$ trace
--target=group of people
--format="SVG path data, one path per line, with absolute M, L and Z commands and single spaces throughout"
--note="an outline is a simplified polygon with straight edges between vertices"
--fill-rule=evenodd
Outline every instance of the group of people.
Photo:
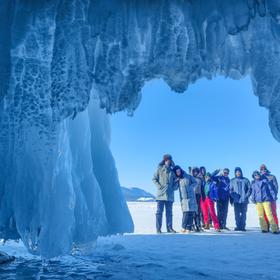
M 229 204 L 233 205 L 234 209 L 236 226 L 234 231 L 246 231 L 246 220 L 248 205 L 250 200 L 256 205 L 260 226 L 263 233 L 267 233 L 270 231 L 275 234 L 279 233 L 277 213 L 277 203 L 278 185 L 276 177 L 272 175 L 265 165 L 261 165 L 259 171 L 254 171 L 252 175 L 252 181 L 244 177 L 240 167 L 236 167 L 234 171 L 234 178 L 230 179 L 229 176 L 230 170 L 227 168 L 221 170 L 217 170 L 212 173 L 207 172 L 205 167 L 189 167 L 188 173 L 179 166 L 174 164 L 171 155 L 165 154 L 154 175 L 153 180 L 157 188 L 157 198 L 156 227 L 157 233 L 161 233 L 163 212 L 165 208 L 167 233 L 176 233 L 172 224 L 172 210 L 174 199 L 174 191 L 179 190 L 182 212 L 183 212 L 182 223 L 182 233 L 190 233 L 194 231 L 198 232 L 209 229 L 212 225 L 217 232 L 223 230 L 230 230 L 227 226 L 227 220 Z

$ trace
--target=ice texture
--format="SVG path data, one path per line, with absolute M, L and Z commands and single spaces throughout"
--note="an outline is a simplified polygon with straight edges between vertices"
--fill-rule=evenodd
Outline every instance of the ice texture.
M 125 110 L 131 115 L 141 101 L 141 89 L 146 81 L 162 78 L 175 92 L 183 92 L 192 83 L 203 77 L 210 79 L 217 75 L 238 79 L 250 75 L 253 85 L 254 93 L 259 99 L 259 104 L 269 109 L 269 123 L 273 136 L 280 142 L 280 81 L 279 77 L 280 57 L 280 5 L 278 0 L 210 0 L 206 1 L 160 0 L 42 0 L 38 1 L 22 0 L 2 0 L 0 7 L 0 192 L 0 234 L 2 238 L 21 239 L 31 252 L 47 257 L 51 257 L 70 252 L 74 248 L 94 242 L 98 236 L 133 231 L 133 224 L 121 191 L 113 157 L 110 151 L 110 129 L 108 113 Z

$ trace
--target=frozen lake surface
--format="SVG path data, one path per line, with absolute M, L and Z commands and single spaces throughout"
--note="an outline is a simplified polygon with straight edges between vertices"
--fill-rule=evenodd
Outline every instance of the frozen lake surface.
M 123 279 L 187 279 L 242 279 L 279 279 L 280 275 L 279 259 L 280 235 L 265 234 L 259 233 L 257 216 L 254 206 L 250 205 L 248 215 L 248 231 L 244 233 L 230 232 L 216 233 L 212 231 L 188 235 L 178 234 L 170 234 L 156 235 L 154 226 L 156 203 L 129 203 L 129 207 L 135 223 L 135 234 L 109 237 L 99 239 L 94 254 L 87 256 L 67 256 L 50 260 L 46 262 L 27 253 L 21 242 L 8 242 L 0 247 L 0 250 L 14 255 L 18 258 L 12 263 L 0 266 L 0 279 Z M 174 228 L 180 231 L 181 210 L 177 202 L 174 206 Z M 229 219 L 229 227 L 234 227 L 233 210 L 230 206 Z

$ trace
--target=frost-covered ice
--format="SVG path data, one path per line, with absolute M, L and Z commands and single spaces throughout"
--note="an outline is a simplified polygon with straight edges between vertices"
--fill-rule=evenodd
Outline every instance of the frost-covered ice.
M 189 85 L 202 77 L 211 78 L 219 74 L 236 79 L 249 75 L 260 104 L 269 110 L 269 121 L 273 136 L 280 141 L 280 78 L 279 74 L 280 60 L 280 5 L 278 0 L 215 0 L 203 1 L 159 0 L 155 1 L 139 0 L 81 0 L 19 1 L 2 0 L 0 7 L 0 211 L 0 237 L 16 239 L 20 237 L 29 251 L 48 258 L 69 252 L 74 246 L 91 247 L 98 235 L 133 231 L 133 225 L 121 192 L 113 158 L 109 146 L 110 130 L 107 116 L 98 106 L 110 113 L 122 110 L 132 113 L 137 107 L 141 99 L 141 89 L 147 80 L 162 78 L 174 91 L 183 92 Z
M 46 258 L 69 253 L 74 247 L 83 250 L 91 250 L 98 236 L 103 235 L 120 233 L 133 231 L 133 223 L 120 187 L 115 163 L 109 148 L 110 136 L 110 123 L 107 115 L 93 100 L 86 110 L 81 113 L 73 120 L 66 119 L 60 123 L 51 138 L 56 137 L 56 142 L 52 142 L 52 139 L 41 139 L 33 127 L 25 128 L 24 141 L 21 141 L 21 147 L 16 148 L 16 154 L 12 155 L 15 151 L 10 149 L 6 150 L 6 155 L 0 163 L 3 175 L 0 179 L 1 192 L 0 223 L 1 237 L 7 239 L 16 239 L 21 238 L 29 250 L 35 254 L 40 254 Z M 50 141 L 49 146 L 42 146 L 42 142 Z
M 99 238 L 94 254 L 87 256 L 67 256 L 53 259 L 43 263 L 39 257 L 35 257 L 29 254 L 22 243 L 9 242 L 0 249 L 10 254 L 14 254 L 17 258 L 15 262 L 4 266 L 0 266 L 0 278 L 5 280 L 20 279 L 64 279 L 68 280 L 87 279 L 145 279 L 149 280 L 176 279 L 195 279 L 238 280 L 243 279 L 254 280 L 258 279 L 275 280 L 280 278 L 279 261 L 279 246 L 280 236 L 269 234 L 263 234 L 259 232 L 255 207 L 250 205 L 248 215 L 248 232 L 244 233 L 228 232 L 219 233 L 211 232 L 187 235 L 179 234 L 174 234 L 155 235 L 154 214 L 156 204 L 152 202 L 130 202 L 129 206 L 135 225 L 136 234 Z M 180 227 L 181 211 L 178 202 L 174 208 L 174 226 L 178 231 Z M 233 209 L 230 207 L 229 226 L 234 226 L 233 215 Z

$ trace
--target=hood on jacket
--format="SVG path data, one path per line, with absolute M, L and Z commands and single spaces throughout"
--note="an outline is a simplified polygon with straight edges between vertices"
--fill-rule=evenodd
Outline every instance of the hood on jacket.
M 198 176 L 200 172 L 200 169 L 198 167 L 194 167 L 193 169 L 192 167 L 192 176 L 197 177 L 193 175 L 195 174 L 193 173 L 197 173 Z
M 236 173 L 238 170 L 241 174 L 240 178 L 243 178 L 243 172 L 241 168 L 240 167 L 236 167 L 235 170 L 235 174 L 234 172 L 236 178 Z
M 205 177 L 209 177 L 209 180 L 206 182 L 210 182 L 212 177 L 211 173 L 209 172 L 208 171 L 205 175 Z
M 255 181 L 255 175 L 259 175 L 261 178 L 261 176 L 260 172 L 256 170 L 256 171 L 253 172 L 252 177 Z
M 203 166 L 202 166 L 198 169 L 200 169 L 200 173 L 201 175 L 203 171 L 206 175 L 206 168 Z
M 176 171 L 179 170 L 181 170 L 181 174 L 180 178 L 182 178 L 183 177 L 185 172 L 184 171 L 179 165 L 175 165 L 177 166 L 174 166 L 173 170 L 177 178 L 177 176 Z

